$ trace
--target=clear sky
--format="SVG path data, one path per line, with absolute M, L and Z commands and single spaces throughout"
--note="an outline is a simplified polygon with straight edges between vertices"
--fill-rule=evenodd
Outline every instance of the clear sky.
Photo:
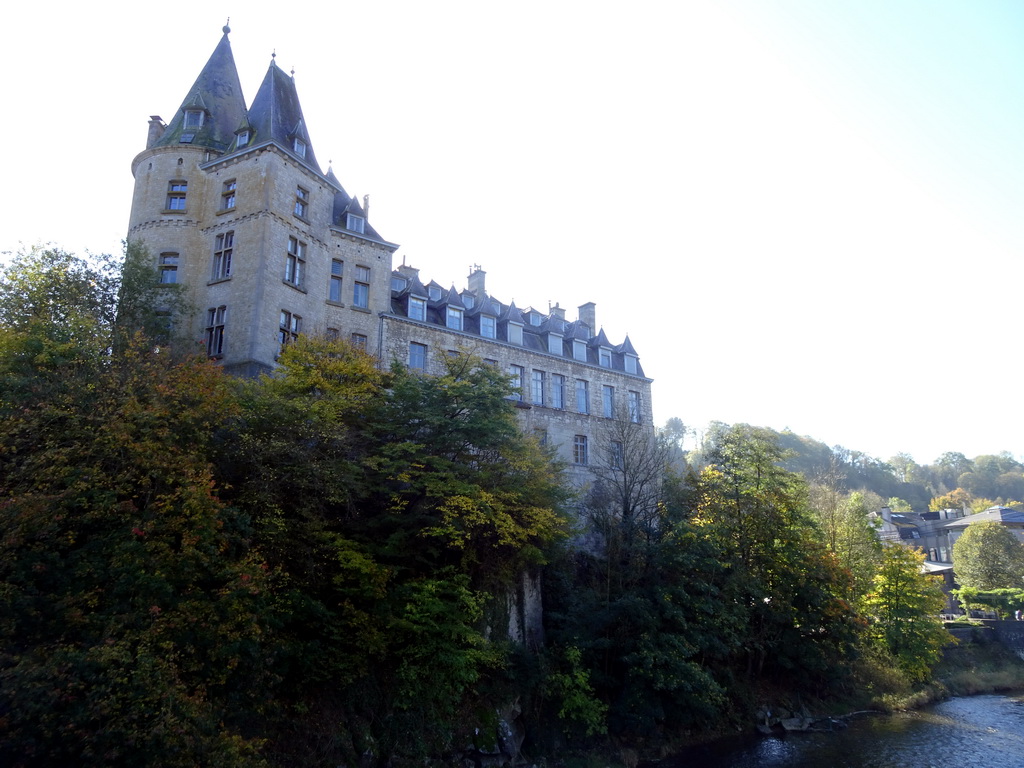
M 371 195 L 371 222 L 425 278 L 463 287 L 471 264 L 484 267 L 493 296 L 524 306 L 597 304 L 598 321 L 615 344 L 628 332 L 654 385 L 656 420 L 677 416 L 699 430 L 711 420 L 785 428 L 884 459 L 902 450 L 926 464 L 946 451 L 1024 455 L 1024 411 L 1019 404 L 1022 334 L 1018 296 L 1024 280 L 1024 2 L 756 0 L 569 1 L 389 0 L 298 5 L 210 0 L 194 7 L 101 2 L 24 3 L 6 11 L 0 38 L 7 73 L 0 139 L 4 148 L 0 252 L 44 241 L 78 252 L 116 252 L 126 232 L 132 187 L 131 159 L 144 148 L 149 115 L 171 118 L 219 39 L 227 16 L 245 99 L 250 103 L 275 51 L 281 68 L 293 69 L 317 159 L 332 168 L 351 195 Z

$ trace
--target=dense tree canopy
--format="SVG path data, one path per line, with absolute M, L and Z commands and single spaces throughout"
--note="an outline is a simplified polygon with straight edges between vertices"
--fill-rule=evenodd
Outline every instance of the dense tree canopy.
M 1013 533 L 999 522 L 977 522 L 967 527 L 954 543 L 953 552 L 956 579 L 961 586 L 984 590 L 1008 588 L 1024 589 L 1024 547 Z

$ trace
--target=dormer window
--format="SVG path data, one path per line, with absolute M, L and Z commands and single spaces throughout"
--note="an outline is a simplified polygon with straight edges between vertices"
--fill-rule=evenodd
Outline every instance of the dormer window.
M 563 355 L 563 340 L 561 336 L 556 334 L 550 334 L 548 337 L 548 353 L 556 355 Z
M 464 303 L 468 309 L 472 309 L 475 304 L 475 297 L 471 294 L 465 294 L 462 298 Z
M 304 159 L 306 156 L 306 143 L 300 138 L 296 137 L 293 141 L 293 149 L 296 155 Z
M 185 111 L 184 122 L 184 127 L 187 129 L 197 129 L 203 126 L 204 120 L 204 112 L 201 110 L 190 109 Z
M 531 326 L 537 326 L 541 325 L 542 321 L 542 317 L 539 313 L 533 312 L 529 315 L 530 319 Z
M 440 287 L 433 285 L 429 286 L 429 296 L 432 301 L 439 301 L 441 298 L 441 291 Z
M 573 345 L 574 359 L 580 361 L 587 361 L 586 344 L 583 340 L 574 340 Z
M 480 315 L 480 336 L 493 339 L 496 338 L 496 321 L 495 317 L 486 315 Z
M 364 234 L 365 224 L 365 220 L 363 217 L 349 213 L 346 217 L 346 229 L 360 234 Z
M 413 320 L 424 321 L 426 320 L 426 302 L 424 299 L 417 297 L 410 297 L 409 299 L 408 316 Z
M 250 140 L 250 132 L 247 130 L 238 133 L 236 143 L 236 148 L 240 148 L 244 147 L 248 145 Z
M 601 367 L 612 368 L 612 358 L 611 349 L 603 347 L 601 347 L 599 351 L 599 363 Z
M 624 366 L 627 373 L 633 374 L 637 374 L 637 357 L 630 355 L 626 355 L 624 359 Z
M 459 308 L 449 306 L 447 309 L 447 320 L 446 324 L 448 328 L 461 331 L 463 328 L 463 310 Z
M 523 345 L 523 326 L 518 324 L 509 323 L 507 329 L 508 339 L 509 343 L 520 345 Z

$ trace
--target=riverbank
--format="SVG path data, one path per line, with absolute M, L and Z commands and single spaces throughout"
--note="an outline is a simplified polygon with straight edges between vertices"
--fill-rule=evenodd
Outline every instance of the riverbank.
M 751 700 L 759 700 L 761 709 L 768 704 L 793 714 L 806 713 L 812 717 L 844 719 L 852 713 L 867 711 L 883 714 L 917 709 L 955 697 L 1024 691 L 1024 661 L 1001 644 L 978 632 L 973 638 L 969 634 L 945 650 L 928 683 L 911 686 L 899 679 L 876 676 L 862 688 L 833 698 L 817 700 L 799 699 L 791 701 L 788 691 L 762 689 L 750 692 Z M 691 732 L 657 745 L 607 746 L 582 753 L 564 754 L 558 759 L 545 763 L 566 768 L 633 768 L 639 763 L 649 763 L 698 745 L 745 736 L 754 733 L 757 724 L 755 715 L 747 724 L 734 720 L 730 723 L 719 723 L 699 732 Z

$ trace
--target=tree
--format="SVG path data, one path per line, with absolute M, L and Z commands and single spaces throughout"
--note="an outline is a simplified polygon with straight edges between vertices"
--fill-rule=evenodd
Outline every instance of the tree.
M 875 578 L 873 591 L 868 597 L 866 605 L 872 619 L 871 634 L 877 644 L 888 653 L 911 680 L 918 681 L 926 679 L 931 669 L 938 660 L 941 648 L 952 640 L 937 618 L 945 603 L 941 588 L 935 580 L 920 571 L 925 556 L 901 545 L 885 546 L 881 566 Z
M 223 373 L 202 357 L 173 358 L 156 350 L 150 338 L 127 330 L 116 344 L 116 282 L 77 258 L 56 250 L 37 250 L 16 259 L 0 281 L 0 312 L 11 329 L 0 341 L 0 526 L 5 532 L 0 545 L 0 761 L 12 765 L 258 765 L 257 746 L 240 733 L 251 711 L 259 709 L 268 682 L 260 651 L 263 573 L 260 560 L 246 547 L 244 515 L 221 504 L 214 492 L 208 451 L 213 431 L 233 409 Z
M 919 465 L 915 462 L 912 455 L 905 453 L 898 453 L 886 462 L 892 467 L 895 476 L 900 482 L 907 483 L 913 482 L 917 480 L 917 474 L 920 469 Z
M 995 521 L 976 523 L 968 526 L 953 544 L 953 558 L 956 579 L 961 586 L 985 590 L 1024 587 L 1024 547 L 1013 533 Z
M 783 456 L 772 433 L 741 425 L 720 432 L 709 453 L 712 463 L 702 474 L 698 486 L 697 521 L 718 546 L 729 575 L 724 585 L 725 601 L 739 606 L 745 615 L 746 630 L 739 640 L 748 676 L 784 675 L 811 687 L 842 675 L 842 661 L 854 651 L 858 630 L 858 620 L 846 599 L 851 590 L 847 575 L 840 569 L 833 555 L 817 542 L 819 535 L 812 524 L 806 501 L 806 487 L 799 477 L 781 468 Z
M 906 501 L 901 498 L 895 497 L 890 497 L 886 503 L 886 505 L 893 513 L 905 515 L 913 512 L 912 506 Z
M 972 502 L 972 495 L 962 488 L 959 487 L 941 496 L 934 497 L 929 504 L 929 510 L 934 511 L 940 511 L 946 509 L 962 509 L 970 506 Z

